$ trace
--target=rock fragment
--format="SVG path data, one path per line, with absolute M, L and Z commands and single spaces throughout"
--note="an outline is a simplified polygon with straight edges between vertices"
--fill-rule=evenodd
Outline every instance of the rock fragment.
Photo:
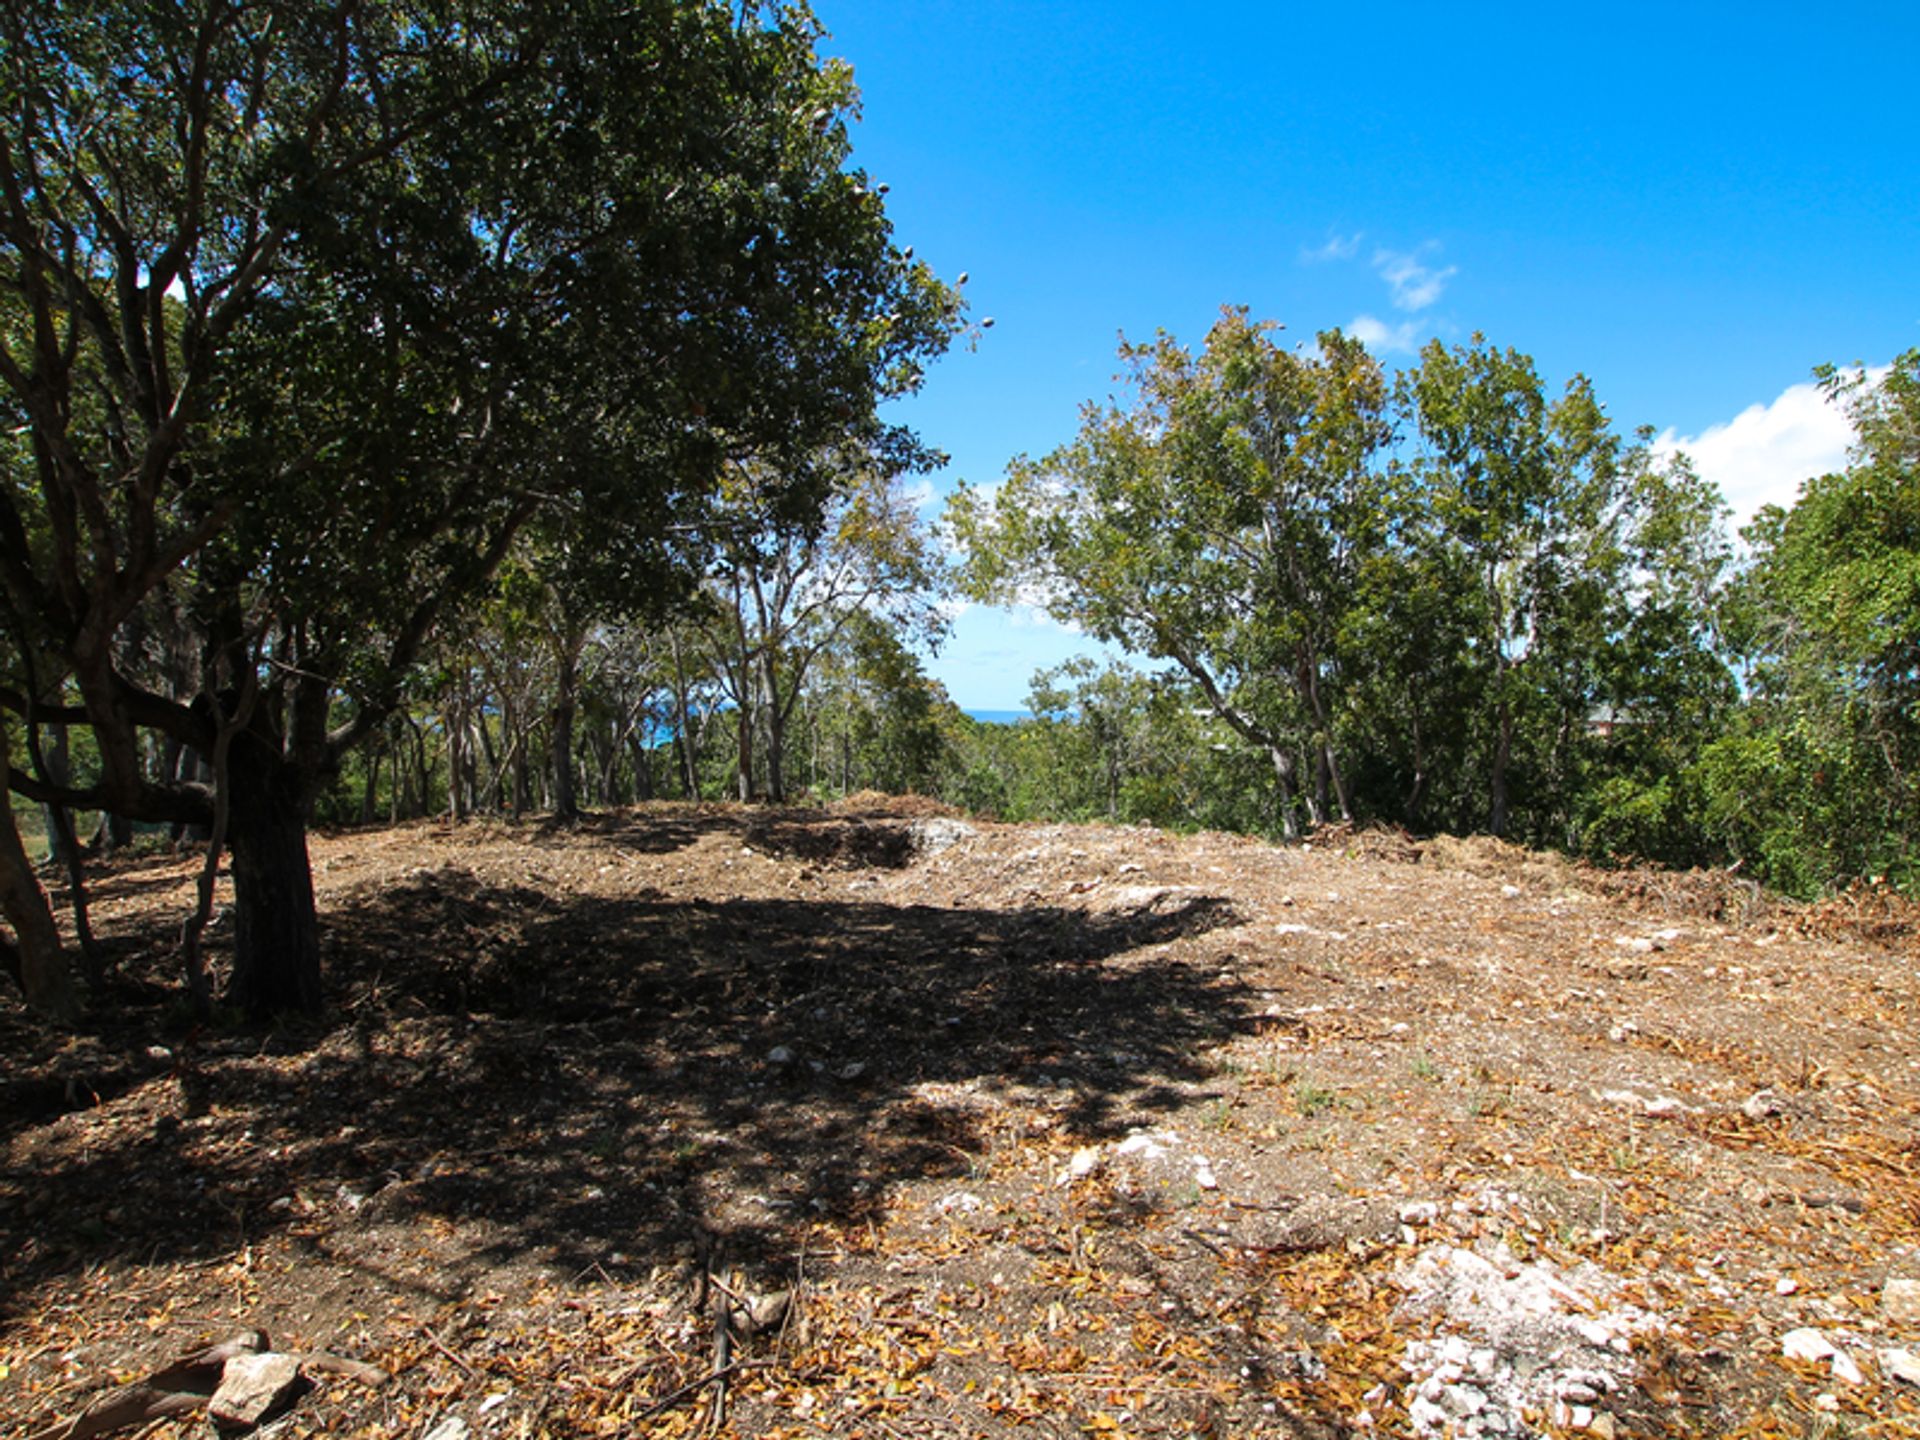
M 209 1417 L 221 1430 L 253 1428 L 286 1407 L 306 1387 L 296 1356 L 270 1351 L 261 1353 L 235 1355 L 224 1363 L 219 1384 L 208 1403 Z

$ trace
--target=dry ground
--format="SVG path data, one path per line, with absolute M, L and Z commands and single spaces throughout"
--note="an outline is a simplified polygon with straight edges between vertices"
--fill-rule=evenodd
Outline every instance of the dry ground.
M 1920 1435 L 1920 1390 L 1896 1377 L 1901 1349 L 1920 1350 L 1920 1313 L 1886 1305 L 1886 1282 L 1920 1275 L 1920 1070 L 1912 925 L 1884 898 L 1793 913 L 1724 878 L 1597 874 L 1494 844 L 1332 834 L 1305 848 L 1141 829 L 963 823 L 878 797 L 823 812 L 650 807 L 577 826 L 431 825 L 320 837 L 313 846 L 333 1000 L 329 1020 L 302 1029 L 183 1031 L 170 987 L 194 858 L 129 860 L 95 876 L 96 917 L 120 976 L 97 1029 L 60 1038 L 1 1000 L 0 1435 L 25 1435 L 175 1355 L 256 1325 L 283 1348 L 349 1355 L 393 1372 L 384 1389 L 328 1381 L 301 1399 L 277 1431 L 411 1438 L 454 1416 L 479 1436 L 729 1433 L 756 1436 L 1138 1435 Z M 711 1313 L 691 1302 L 701 1273 L 742 1299 L 794 1291 L 782 1322 L 738 1340 L 716 1384 Z M 1781 1337 L 1812 1327 L 1840 1358 L 1786 1357 Z

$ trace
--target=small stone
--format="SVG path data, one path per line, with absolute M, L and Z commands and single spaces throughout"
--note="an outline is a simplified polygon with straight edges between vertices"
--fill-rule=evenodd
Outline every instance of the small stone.
M 287 1406 L 305 1386 L 296 1356 L 270 1352 L 236 1355 L 228 1359 L 222 1368 L 220 1382 L 209 1402 L 209 1417 L 218 1428 L 252 1428 Z
M 1068 1177 L 1073 1180 L 1083 1179 L 1093 1174 L 1101 1165 L 1101 1156 L 1097 1147 L 1088 1146 L 1077 1149 L 1070 1160 L 1068 1168 Z
M 1607 1411 L 1597 1411 L 1587 1428 L 1588 1432 L 1605 1440 L 1616 1440 L 1618 1429 L 1616 1419 Z
M 1778 1096 L 1770 1089 L 1761 1089 L 1743 1102 L 1740 1108 L 1749 1119 L 1757 1121 L 1776 1116 L 1781 1113 L 1781 1105 Z
M 1855 1387 L 1865 1384 L 1865 1378 L 1856 1361 L 1845 1350 L 1836 1350 L 1830 1361 L 1830 1368 L 1833 1378 L 1844 1384 Z
M 867 1067 L 864 1062 L 850 1062 L 835 1071 L 836 1077 L 844 1081 L 851 1081 L 857 1079 L 865 1073 Z
M 1840 1410 L 1840 1402 L 1836 1396 L 1830 1393 L 1821 1393 L 1815 1397 L 1812 1403 L 1814 1409 L 1827 1413 L 1834 1413 Z
M 1809 1327 L 1803 1327 L 1789 1331 L 1780 1338 L 1781 1352 L 1786 1358 L 1814 1362 L 1828 1359 L 1838 1353 L 1830 1340 L 1819 1330 Z
M 1920 1387 L 1920 1359 L 1910 1351 L 1899 1348 L 1889 1348 L 1881 1351 L 1878 1357 L 1881 1370 L 1888 1376 L 1909 1385 Z
M 1195 1162 L 1194 1178 L 1197 1185 L 1204 1190 L 1213 1190 L 1218 1188 L 1218 1181 L 1210 1162 L 1204 1157 L 1198 1157 Z
M 1585 1405 L 1575 1405 L 1570 1407 L 1568 1421 L 1571 1428 L 1578 1430 L 1588 1430 L 1593 1423 L 1596 1413 L 1593 1408 Z
M 1882 1314 L 1887 1321 L 1897 1324 L 1920 1324 L 1920 1280 L 1909 1278 L 1889 1278 L 1882 1289 Z
M 469 1433 L 469 1427 L 466 1421 L 458 1416 L 448 1416 L 425 1433 L 421 1440 L 466 1440 Z
M 795 1057 L 794 1051 L 786 1045 L 779 1045 L 770 1050 L 767 1055 L 768 1062 L 777 1065 L 786 1065 L 792 1063 Z
M 1775 1283 L 1774 1288 L 1776 1295 L 1783 1297 L 1790 1296 L 1798 1291 L 1798 1282 L 1790 1277 L 1783 1277 Z
M 1517 898 L 1523 893 L 1520 887 L 1510 884 L 1504 884 L 1501 888 L 1501 894 L 1506 898 Z

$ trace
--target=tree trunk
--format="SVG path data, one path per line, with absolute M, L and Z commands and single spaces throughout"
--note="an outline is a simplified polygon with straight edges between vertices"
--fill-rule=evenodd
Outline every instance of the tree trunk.
M 641 803 L 655 799 L 655 784 L 653 772 L 653 751 L 646 743 L 643 733 L 637 730 L 629 734 L 628 740 L 635 783 L 635 799 Z
M 556 699 L 551 715 L 551 768 L 553 791 L 552 813 L 560 821 L 573 821 L 580 816 L 575 782 L 574 729 L 577 707 L 579 653 L 584 637 L 578 642 L 570 631 L 562 636 L 557 651 Z
M 366 778 L 360 805 L 360 825 L 369 826 L 374 822 L 378 787 L 378 781 L 382 755 L 378 746 L 368 745 Z
M 12 814 L 4 728 L 0 726 L 0 800 L 7 801 L 7 814 L 0 818 L 0 909 L 18 938 L 20 983 L 29 1007 L 60 1022 L 74 1019 L 81 1008 L 48 899 L 34 874 Z
M 737 791 L 739 800 L 743 803 L 749 803 L 753 797 L 754 780 L 753 721 L 751 715 L 743 708 L 737 708 L 735 714 L 736 723 Z
M 1292 754 L 1282 745 L 1269 745 L 1268 753 L 1276 774 L 1279 790 L 1278 812 L 1283 838 L 1290 841 L 1299 839 L 1299 828 L 1294 812 L 1294 799 L 1296 766 Z
M 1497 706 L 1495 746 L 1489 780 L 1490 801 L 1489 830 L 1494 837 L 1505 837 L 1509 827 L 1508 769 L 1511 755 L 1514 722 L 1510 704 L 1503 698 Z
M 442 722 L 447 738 L 448 770 L 448 818 L 455 825 L 468 819 L 466 796 L 463 786 L 467 757 L 466 707 L 463 695 L 443 711 Z
M 308 807 L 294 768 L 279 757 L 276 746 L 256 733 L 236 736 L 228 760 L 231 793 L 229 820 L 235 904 L 234 966 L 226 997 L 256 1020 L 284 1012 L 317 1013 L 322 1005 L 321 970 L 317 920 L 306 835 Z
M 43 804 L 41 808 L 48 849 L 48 859 L 69 868 L 76 858 L 77 842 L 71 813 L 63 805 Z M 70 752 L 68 732 L 66 725 L 52 725 L 50 740 L 39 757 L 42 781 L 65 788 L 70 782 Z

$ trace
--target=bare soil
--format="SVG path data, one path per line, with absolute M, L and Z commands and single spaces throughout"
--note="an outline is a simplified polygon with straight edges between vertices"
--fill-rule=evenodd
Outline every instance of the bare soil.
M 0 999 L 0 1435 L 26 1435 L 180 1355 L 256 1326 L 284 1350 L 329 1352 L 386 1368 L 388 1386 L 322 1382 L 274 1432 L 412 1438 L 455 1416 L 477 1436 L 1409 1435 L 1920 1435 L 1920 1389 L 1897 1375 L 1920 1322 L 1886 1283 L 1920 1276 L 1920 989 L 1911 909 L 1876 891 L 1797 911 L 1729 877 L 1597 872 L 1493 843 L 1331 831 L 1292 849 L 1224 835 L 959 821 L 927 803 L 863 797 L 826 811 L 650 806 L 578 825 L 429 824 L 318 837 L 312 847 L 332 1001 L 327 1020 L 273 1031 L 184 1028 L 174 986 L 196 857 L 130 859 L 95 872 L 94 913 L 116 976 L 89 1029 L 56 1035 Z M 785 1311 L 716 1357 L 713 1315 L 784 1290 Z M 1781 1339 L 1811 1327 L 1841 1356 L 1791 1359 Z M 154 1423 L 148 1436 L 205 1433 L 204 1419 Z

